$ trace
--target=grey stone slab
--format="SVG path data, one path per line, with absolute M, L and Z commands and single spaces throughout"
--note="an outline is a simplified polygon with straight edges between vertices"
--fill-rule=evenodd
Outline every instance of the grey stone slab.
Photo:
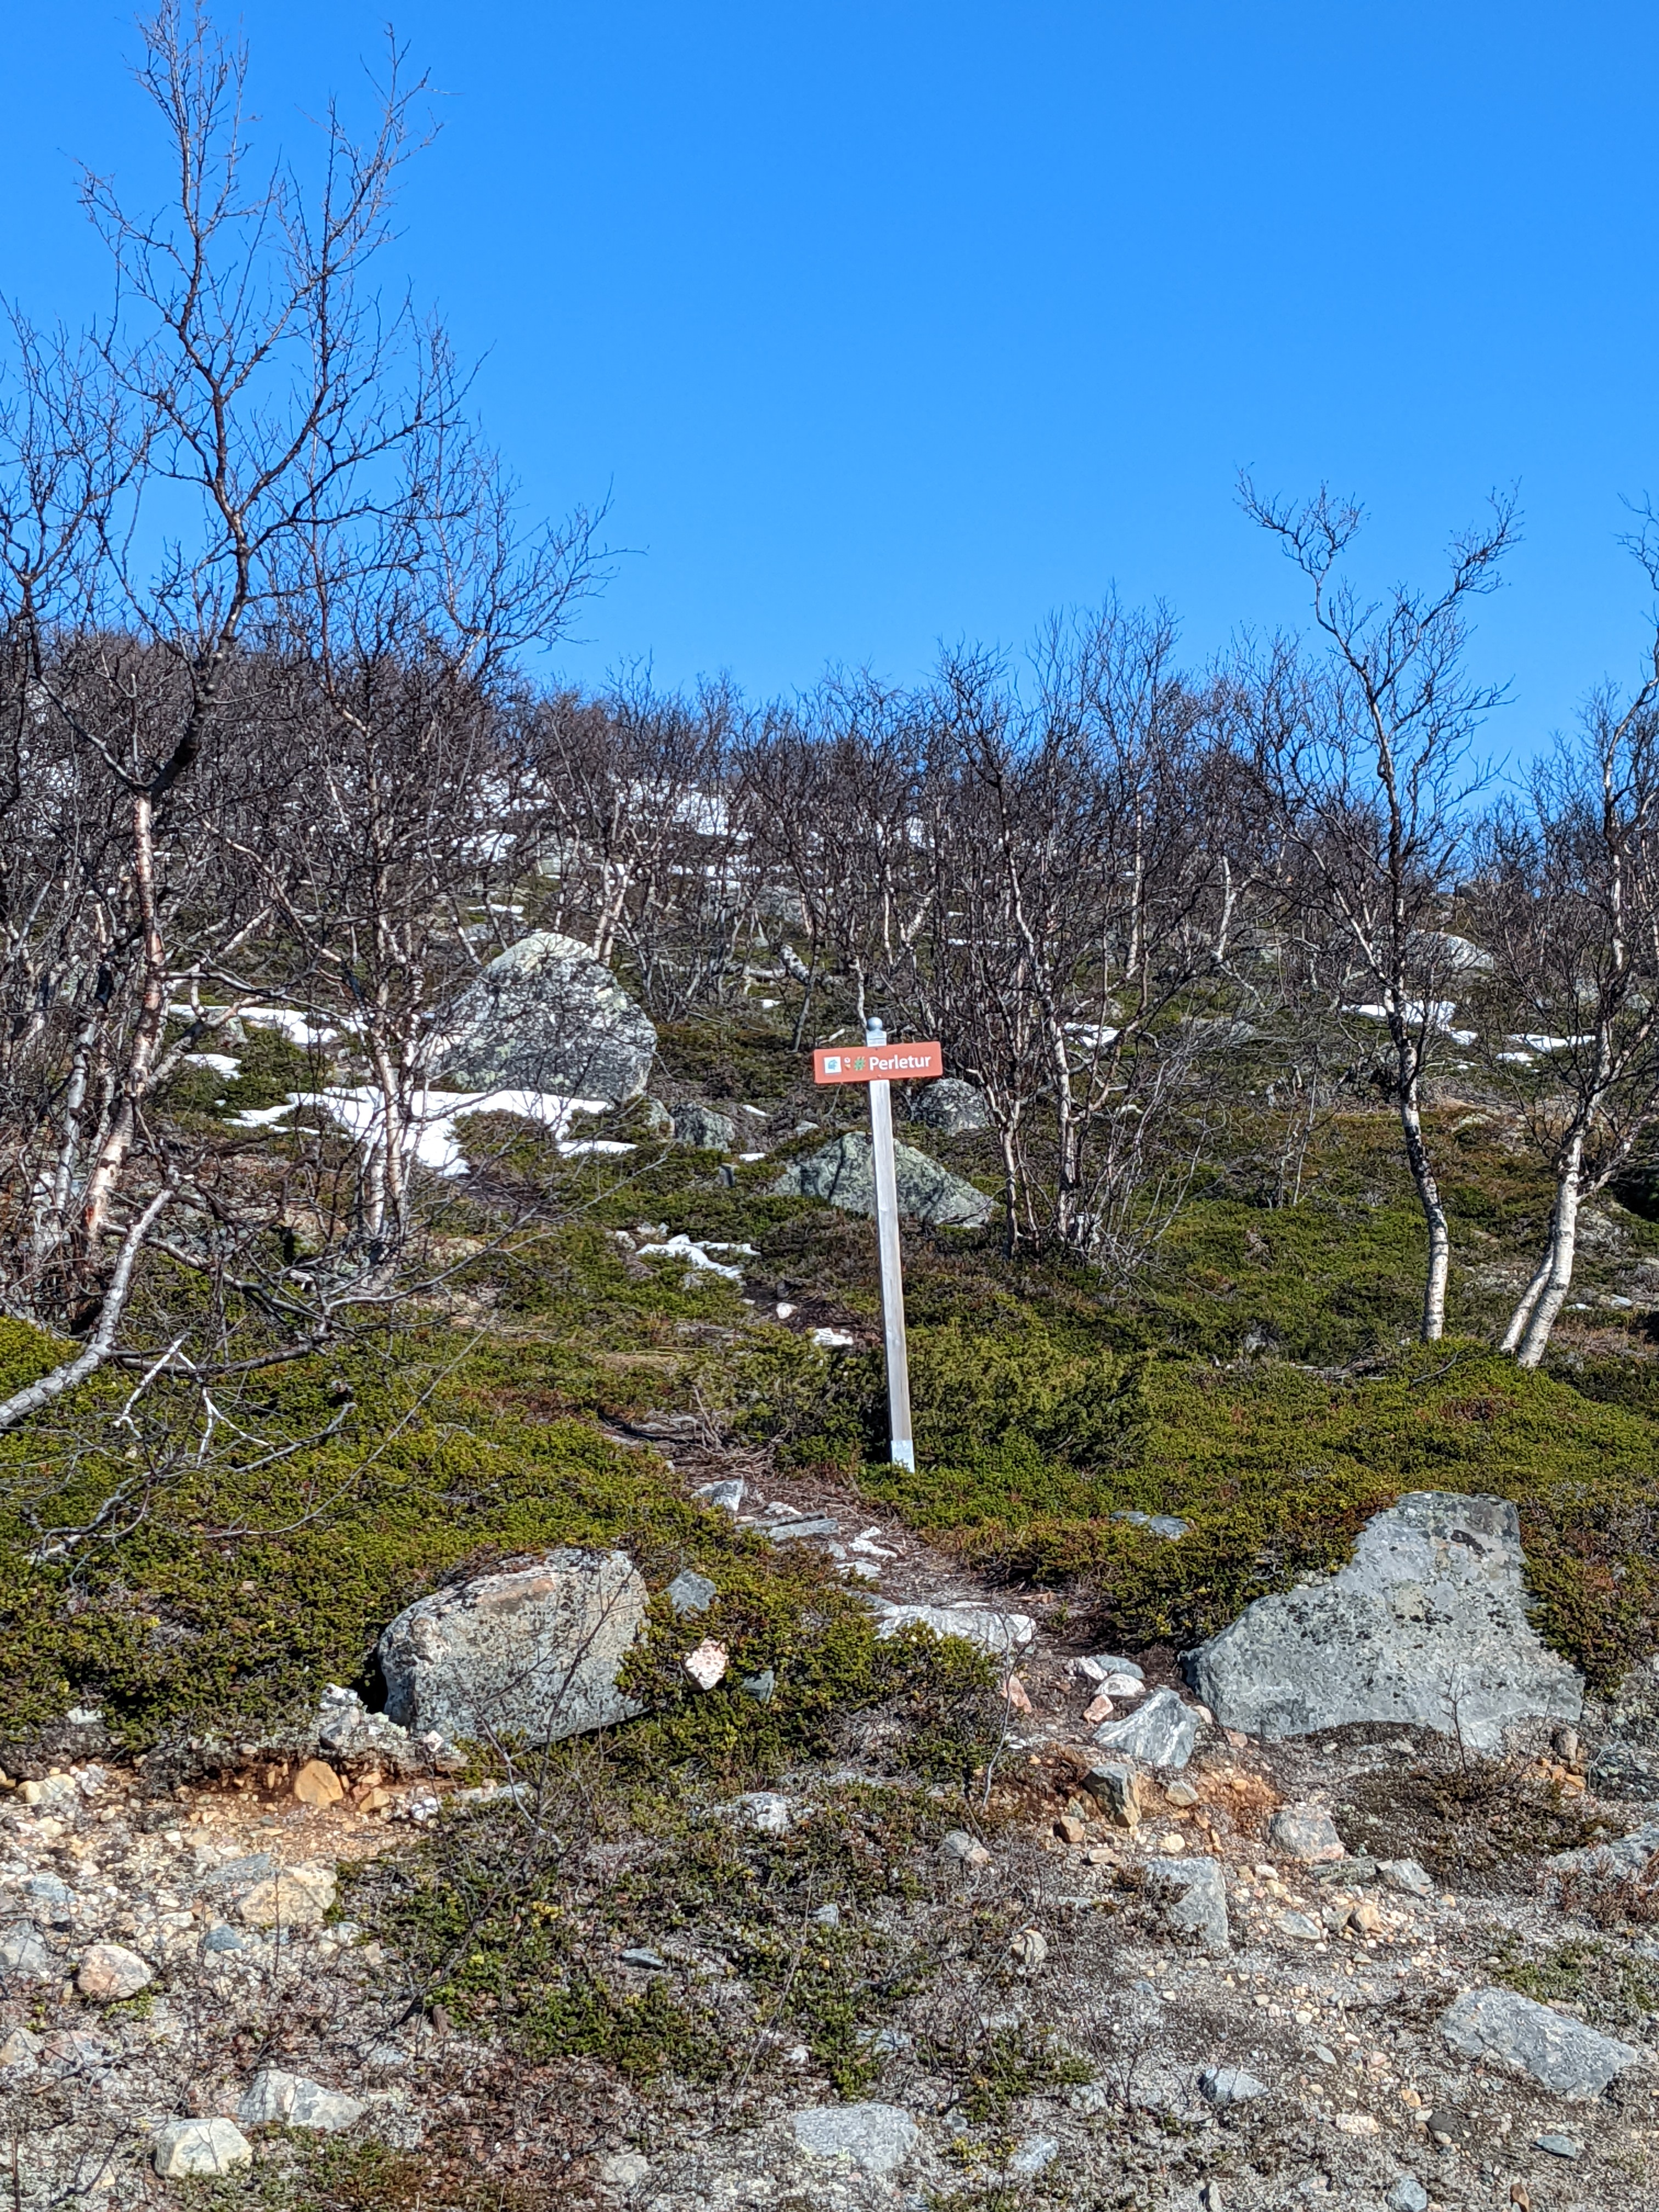
M 1208 2067 L 1199 2073 L 1199 2087 L 1206 2100 L 1222 2110 L 1267 2097 L 1271 2093 L 1269 2087 L 1243 2068 L 1234 2067 Z
M 1419 1492 L 1374 1517 L 1361 1532 L 1353 1561 L 1333 1577 L 1254 1602 L 1237 1620 L 1189 1656 L 1189 1678 L 1221 1725 L 1273 1740 L 1352 1723 L 1411 1723 L 1457 1735 L 1473 1749 L 1497 1751 L 1512 1722 L 1540 1717 L 1578 1717 L 1583 1686 L 1577 1670 L 1543 1645 L 1528 1620 L 1517 1516 L 1507 1500 Z
M 1177 1934 L 1194 1936 L 1210 1956 L 1222 1956 L 1231 1950 L 1224 1876 L 1219 1862 L 1206 1856 L 1155 1862 L 1148 1869 L 1148 1886 L 1153 1895 L 1163 1899 L 1162 1915 L 1166 1925 Z
M 1449 2047 L 1468 2059 L 1492 2061 L 1514 2072 L 1525 2074 L 1544 2087 L 1569 2100 L 1598 2096 L 1615 2077 L 1642 2060 L 1640 2051 L 1510 1990 L 1490 1986 L 1462 1994 L 1440 2020 L 1440 2033 Z
M 968 1133 L 985 1130 L 991 1127 L 991 1115 L 983 1093 L 971 1084 L 959 1078 L 945 1077 L 920 1088 L 912 1108 L 912 1119 L 944 1134 Z
M 912 2156 L 921 2142 L 920 2130 L 912 2117 L 901 2108 L 876 2101 L 853 2105 L 823 2106 L 799 2112 L 793 2116 L 793 2130 L 797 2146 L 811 2157 L 844 2160 L 859 2171 L 876 2177 L 889 2174 Z
M 1183 1768 L 1191 1756 L 1200 1723 L 1198 1714 L 1167 1686 L 1155 1692 L 1128 1717 L 1102 1724 L 1091 1738 L 1096 1746 L 1158 1768 Z

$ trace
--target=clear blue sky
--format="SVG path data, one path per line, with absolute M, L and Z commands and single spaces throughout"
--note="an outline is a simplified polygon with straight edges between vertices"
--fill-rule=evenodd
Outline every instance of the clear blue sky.
M 988 6 L 977 0 L 407 0 L 394 20 L 440 88 L 443 133 L 410 186 L 403 255 L 418 290 L 445 310 L 465 351 L 489 354 L 480 387 L 488 427 L 544 509 L 611 493 L 613 538 L 635 549 L 562 662 L 586 679 L 638 654 L 675 683 L 725 667 L 751 691 L 795 687 L 834 659 L 914 677 L 945 636 L 1019 642 L 1048 608 L 1122 593 L 1170 601 L 1198 657 L 1235 627 L 1297 619 L 1295 579 L 1232 504 L 1238 466 L 1285 490 L 1328 478 L 1369 505 L 1372 572 L 1423 574 L 1492 485 L 1520 482 L 1527 531 L 1506 591 L 1480 611 L 1479 666 L 1516 687 L 1492 740 L 1527 754 L 1605 672 L 1630 672 L 1642 649 L 1646 589 L 1617 546 L 1621 494 L 1659 493 L 1655 108 L 1659 15 L 1651 5 L 1443 0 L 1086 0 Z M 131 17 L 94 0 L 9 10 L 9 114 L 0 158 L 0 284 L 35 309 L 74 315 L 98 295 L 99 261 L 73 204 L 71 157 L 142 176 L 141 105 L 121 72 Z M 265 141 L 296 137 L 327 89 L 353 90 L 386 9 L 356 0 L 250 0 L 244 11 Z

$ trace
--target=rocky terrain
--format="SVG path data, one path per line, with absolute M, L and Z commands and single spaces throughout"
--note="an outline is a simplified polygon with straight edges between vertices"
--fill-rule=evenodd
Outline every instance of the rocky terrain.
M 404 1729 L 334 1692 L 308 1734 L 253 1744 L 199 1740 L 167 1771 L 74 1756 L 9 1786 L 3 1802 L 3 2068 L 14 2203 L 112 2206 L 297 2185 L 326 2157 L 382 2159 L 383 2202 L 442 2203 L 466 2169 L 533 2202 L 805 2206 L 1108 2205 L 1189 2212 L 1319 2203 L 1408 2212 L 1437 2205 L 1617 2208 L 1654 2201 L 1659 1832 L 1637 1801 L 1600 1794 L 1598 1754 L 1643 1739 L 1641 1695 L 1621 1714 L 1589 1704 L 1521 1617 L 1518 1547 L 1496 1500 L 1409 1499 L 1362 1540 L 1357 1572 L 1259 1606 L 1193 1661 L 1086 1650 L 1041 1595 L 1019 1611 L 825 1486 L 754 1480 L 752 1457 L 718 1499 L 776 1544 L 812 1544 L 870 1589 L 879 1629 L 957 1634 L 993 1658 L 999 1741 L 968 1790 L 907 1778 L 903 1716 L 866 1719 L 835 1767 L 804 1767 L 732 1799 L 696 1790 L 654 1821 L 592 1822 L 537 1862 L 537 1841 L 570 1816 L 569 1769 L 469 1784 L 447 1741 L 421 1723 L 463 1684 L 486 1698 L 532 1658 L 558 1699 L 620 1663 L 547 1596 L 559 1563 L 482 1644 L 451 1602 Z M 456 1966 L 410 1939 L 409 1883 L 505 1844 L 514 1865 L 552 1869 L 532 1911 L 578 1917 L 583 1971 L 635 2012 L 671 2005 L 685 2025 L 684 2072 L 532 2060 L 498 2030 L 523 1996 L 444 2002 Z M 1284 1678 L 1288 1616 L 1300 1618 L 1297 1727 L 1227 1724 Z M 676 1596 L 694 1678 L 713 1583 L 684 1574 Z M 1394 1700 L 1386 1717 L 1352 1713 L 1361 1639 L 1368 1695 Z M 1462 1741 L 1443 1699 L 1455 1646 Z M 706 2076 L 709 2038 L 721 2051 L 719 2094 Z M 750 1892 L 735 1911 L 714 1866 Z

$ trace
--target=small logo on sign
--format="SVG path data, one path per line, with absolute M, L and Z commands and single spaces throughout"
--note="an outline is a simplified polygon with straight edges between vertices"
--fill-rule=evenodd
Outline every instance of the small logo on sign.
M 823 1070 L 826 1074 L 836 1074 L 842 1072 L 842 1062 L 840 1055 L 825 1055 L 823 1061 Z

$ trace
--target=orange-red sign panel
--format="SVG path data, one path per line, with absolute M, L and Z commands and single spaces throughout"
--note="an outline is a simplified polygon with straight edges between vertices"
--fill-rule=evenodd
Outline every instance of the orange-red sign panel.
M 868 1046 L 820 1048 L 814 1051 L 814 1074 L 817 1084 L 864 1083 L 877 1079 L 919 1080 L 939 1077 L 944 1073 L 941 1044 L 937 1041 Z

